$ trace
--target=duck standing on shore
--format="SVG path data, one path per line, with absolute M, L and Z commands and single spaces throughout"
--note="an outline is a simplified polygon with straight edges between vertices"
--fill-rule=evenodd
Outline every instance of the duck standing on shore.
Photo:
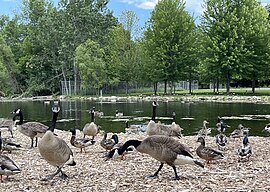
M 94 144 L 96 142 L 91 139 L 82 138 L 80 139 L 81 138 L 76 138 L 76 130 L 75 128 L 71 128 L 70 131 L 72 134 L 70 141 L 71 145 L 75 147 L 80 149 L 80 152 L 81 154 L 83 149 L 86 154 L 86 150 L 85 148 L 89 146 Z
M 248 161 L 250 156 L 251 156 L 252 152 L 252 150 L 248 140 L 248 135 L 245 135 L 244 139 L 243 137 L 243 142 L 241 146 L 238 150 L 238 158 L 239 156 L 238 160 L 239 162 L 244 161 Z
M 201 158 L 206 160 L 208 165 L 211 161 L 215 160 L 222 159 L 224 158 L 224 156 L 221 152 L 216 150 L 209 147 L 206 147 L 205 145 L 205 141 L 203 137 L 199 137 L 196 141 L 201 143 L 197 149 L 196 150 L 196 154 Z

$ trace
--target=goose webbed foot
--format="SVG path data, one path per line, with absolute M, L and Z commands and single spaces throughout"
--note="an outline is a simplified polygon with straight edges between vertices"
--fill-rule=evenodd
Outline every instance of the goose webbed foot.
M 62 171 L 61 172 L 60 178 L 64 180 L 69 177 Z
M 158 175 L 156 174 L 152 174 L 154 175 L 149 175 L 144 178 L 148 179 L 158 179 Z
M 46 177 L 41 179 L 41 181 L 49 181 L 53 179 L 55 175 L 55 174 L 51 175 L 50 175 Z

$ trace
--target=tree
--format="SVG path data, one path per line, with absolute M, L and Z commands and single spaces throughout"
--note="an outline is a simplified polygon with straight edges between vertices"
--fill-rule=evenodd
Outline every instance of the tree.
M 249 76 L 256 71 L 257 75 L 259 70 L 255 70 L 255 65 L 259 69 L 262 64 L 267 62 L 268 52 L 267 45 L 260 47 L 263 48 L 260 53 L 256 45 L 263 42 L 267 44 L 269 42 L 266 37 L 266 30 L 269 25 L 265 22 L 267 17 L 262 9 L 261 5 L 255 0 L 242 0 L 238 1 L 224 0 L 205 0 L 205 10 L 201 25 L 206 40 L 204 44 L 205 56 L 204 62 L 209 70 L 219 79 L 222 77 L 226 79 L 226 91 L 228 95 L 230 91 L 230 83 L 233 78 L 242 78 L 245 76 Z M 262 57 L 258 60 L 258 56 L 266 54 L 266 57 Z M 251 74 L 250 71 L 254 71 Z
M 195 28 L 194 20 L 188 13 L 185 9 L 185 5 L 183 1 L 173 0 L 162 0 L 158 2 L 158 3 L 152 13 L 149 21 L 149 25 L 145 33 L 144 32 L 145 47 L 150 58 L 149 61 L 152 60 L 147 65 L 148 73 L 149 77 L 156 87 L 158 81 L 164 81 L 165 86 L 164 93 L 167 94 L 167 83 L 168 81 L 172 82 L 177 81 L 180 79 L 183 79 L 185 71 L 185 66 L 189 59 L 188 54 L 191 49 L 191 44 L 193 36 L 192 34 Z
M 88 86 L 93 87 L 99 90 L 101 88 L 105 85 L 106 81 L 106 76 L 107 76 L 105 68 L 105 61 L 104 63 L 105 54 L 104 50 L 101 48 L 99 44 L 89 39 L 84 43 L 77 47 L 76 52 L 76 63 L 78 64 L 82 81 L 82 86 L 85 88 L 90 87 Z

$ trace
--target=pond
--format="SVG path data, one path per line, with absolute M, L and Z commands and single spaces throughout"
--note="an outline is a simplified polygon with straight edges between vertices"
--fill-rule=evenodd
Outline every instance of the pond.
M 205 102 L 190 102 L 186 103 L 178 101 L 176 102 L 159 102 L 159 105 L 157 109 L 157 117 L 162 123 L 169 124 L 172 122 L 171 116 L 174 111 L 176 114 L 176 122 L 185 130 L 181 133 L 185 135 L 194 135 L 202 126 L 203 119 L 209 121 L 209 127 L 214 128 L 217 121 L 217 116 L 224 117 L 225 121 L 230 127 L 225 132 L 227 135 L 235 129 L 240 123 L 247 127 L 251 127 L 250 135 L 263 136 L 267 136 L 268 134 L 262 131 L 265 125 L 270 122 L 270 108 L 269 104 L 248 103 L 227 103 Z M 74 100 L 60 102 L 61 111 L 58 118 L 57 129 L 68 130 L 73 127 L 75 127 L 82 130 L 85 124 L 90 121 L 89 109 L 93 107 L 103 112 L 104 116 L 102 118 L 96 117 L 95 122 L 102 127 L 102 130 L 115 133 L 124 132 L 125 128 L 125 119 L 129 120 L 130 124 L 142 124 L 150 119 L 152 111 L 152 102 L 148 101 L 132 102 L 96 102 L 84 100 Z M 39 121 L 49 126 L 52 116 L 51 108 L 53 101 L 48 102 L 40 101 L 13 101 L 11 102 L 0 102 L 0 118 L 12 118 L 11 112 L 20 107 L 23 113 L 25 122 L 32 121 Z M 123 113 L 124 117 L 121 119 L 116 119 L 115 114 L 116 110 Z M 213 135 L 217 134 L 216 128 L 214 129 L 211 134 Z

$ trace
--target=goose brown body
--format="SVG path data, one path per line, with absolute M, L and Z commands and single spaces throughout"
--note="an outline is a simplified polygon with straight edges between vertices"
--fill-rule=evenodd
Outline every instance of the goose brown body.
M 189 149 L 189 148 L 175 140 L 176 139 L 166 136 L 158 135 L 154 135 L 148 137 L 141 141 L 137 140 L 130 140 L 126 141 L 122 147 L 116 150 L 119 155 L 125 154 L 123 153 L 127 150 L 129 146 L 134 146 L 139 152 L 148 154 L 152 157 L 161 162 L 161 163 L 157 171 L 151 176 L 156 177 L 157 177 L 159 172 L 162 168 L 164 164 L 165 163 L 169 165 L 173 168 L 175 175 L 175 179 L 177 180 L 180 178 L 177 173 L 175 165 L 181 165 L 188 164 L 197 165 L 201 167 L 204 167 L 201 162 L 200 162 L 193 158 L 192 154 Z M 112 157 L 115 155 L 115 151 L 113 150 L 109 153 L 108 157 Z

